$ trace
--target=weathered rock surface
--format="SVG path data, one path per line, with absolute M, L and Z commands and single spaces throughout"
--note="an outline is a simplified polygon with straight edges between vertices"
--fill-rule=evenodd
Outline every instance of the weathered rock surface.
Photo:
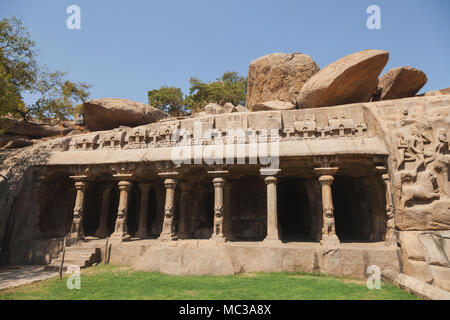
M 34 144 L 35 143 L 31 140 L 27 138 L 19 138 L 8 142 L 3 148 L 6 149 L 13 149 L 26 147 Z
M 389 248 L 381 244 L 378 248 L 368 249 L 361 247 L 326 248 L 316 244 L 300 244 L 289 246 L 285 244 L 247 243 L 224 243 L 211 240 L 186 240 L 174 242 L 160 242 L 148 239 L 140 244 L 128 243 L 113 244 L 110 258 L 110 262 L 116 264 L 130 265 L 137 270 L 160 272 L 177 275 L 230 275 L 245 272 L 268 272 L 297 271 L 323 273 L 365 279 L 367 265 L 376 263 L 383 272 L 390 271 L 398 274 L 401 270 L 397 256 L 400 249 L 393 247 Z
M 62 127 L 58 125 L 50 125 L 31 122 L 27 122 L 23 120 L 20 120 L 12 118 L 6 118 L 6 132 L 12 134 L 20 135 L 24 136 L 37 138 L 55 136 L 60 135 L 64 135 L 68 133 L 74 129 L 67 127 Z
M 253 106 L 253 111 L 261 111 L 280 110 L 290 110 L 295 109 L 295 105 L 294 104 L 290 102 L 280 101 L 265 101 L 267 102 L 258 103 Z
M 425 85 L 428 79 L 423 71 L 409 66 L 400 67 L 391 69 L 382 76 L 380 77 L 377 92 L 379 95 L 379 99 L 375 98 L 374 100 L 385 100 L 412 97 Z
M 153 123 L 168 116 L 162 111 L 149 105 L 130 100 L 115 98 L 103 98 L 87 101 L 84 105 L 83 115 L 87 128 L 94 131 L 103 130 L 108 130 L 123 126 L 135 126 Z
M 450 95 L 450 87 L 448 88 L 447 88 L 431 91 L 424 93 L 424 96 L 429 96 L 446 95 Z
M 25 139 L 28 137 L 24 136 L 11 134 L 2 134 L 4 135 L 0 135 L 0 148 L 2 148 L 7 144 L 12 141 L 14 141 L 20 139 Z
M 274 53 L 259 58 L 251 62 L 248 73 L 248 84 L 246 106 L 250 111 L 254 111 L 253 108 L 257 103 L 268 101 L 283 101 L 290 102 L 295 104 L 296 98 L 305 82 L 320 70 L 318 66 L 308 55 L 300 53 L 287 54 L 281 53 Z
M 388 51 L 376 50 L 364 50 L 344 57 L 330 64 L 321 70 L 308 80 L 303 86 L 297 98 L 297 106 L 300 108 L 313 108 L 369 101 L 377 87 L 379 75 L 387 63 L 389 55 Z

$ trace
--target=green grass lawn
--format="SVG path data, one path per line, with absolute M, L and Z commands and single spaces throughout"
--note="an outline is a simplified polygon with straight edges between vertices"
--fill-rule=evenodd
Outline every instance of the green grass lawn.
M 198 299 L 234 300 L 239 299 L 359 299 L 371 300 L 390 299 L 401 300 L 418 298 L 388 283 L 382 282 L 380 290 L 369 290 L 364 280 L 358 280 L 303 273 L 263 273 L 241 274 L 233 276 L 174 276 L 151 272 L 138 272 L 129 268 L 110 265 L 99 265 L 81 270 L 81 290 L 69 290 L 66 286 L 67 275 L 61 280 L 55 278 L 15 288 L 0 291 L 0 299 L 43 299 L 47 300 L 60 299 L 159 299 L 167 300 Z

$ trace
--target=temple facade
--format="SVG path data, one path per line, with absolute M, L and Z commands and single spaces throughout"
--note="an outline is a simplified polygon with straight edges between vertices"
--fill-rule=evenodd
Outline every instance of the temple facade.
M 450 227 L 450 188 L 448 171 L 450 156 L 447 137 L 450 129 L 450 96 L 441 95 L 297 110 L 240 112 L 165 120 L 133 128 L 126 127 L 54 139 L 44 143 L 30 155 L 22 189 L 15 199 L 4 200 L 4 208 L 9 208 L 22 223 L 20 228 L 12 231 L 2 252 L 9 264 L 26 263 L 48 264 L 59 256 L 64 236 L 72 242 L 92 242 L 113 263 L 129 265 L 136 269 L 181 274 L 231 274 L 256 271 L 302 271 L 366 277 L 367 266 L 376 265 L 384 273 L 404 273 L 446 289 L 450 278 L 447 245 Z M 105 248 L 106 238 L 110 248 Z

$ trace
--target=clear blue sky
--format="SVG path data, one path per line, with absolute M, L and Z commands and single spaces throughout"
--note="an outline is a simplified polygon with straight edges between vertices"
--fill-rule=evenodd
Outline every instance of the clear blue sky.
M 85 81 L 93 85 L 91 98 L 118 97 L 147 103 L 147 91 L 165 85 L 174 85 L 188 92 L 190 76 L 196 76 L 205 81 L 214 80 L 228 70 L 246 75 L 249 63 L 255 58 L 274 52 L 302 52 L 312 57 L 321 68 L 345 55 L 368 48 L 383 49 L 390 52 L 390 59 L 384 72 L 393 67 L 407 65 L 419 68 L 427 74 L 429 81 L 422 91 L 434 90 L 450 86 L 450 0 L 409 1 L 351 0 L 340 1 L 330 0 L 301 1 L 297 0 L 192 0 L 188 1 L 86 0 L 0 0 L 0 18 L 15 16 L 21 16 L 40 52 L 40 62 L 51 68 L 68 72 L 71 80 Z M 66 28 L 66 8 L 74 3 L 81 8 L 81 30 L 70 30 Z M 367 15 L 366 10 L 371 3 L 381 7 L 381 30 L 368 30 L 366 26 Z

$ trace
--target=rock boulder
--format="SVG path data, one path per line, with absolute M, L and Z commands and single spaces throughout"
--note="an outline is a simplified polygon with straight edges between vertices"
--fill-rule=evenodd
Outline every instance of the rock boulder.
M 123 126 L 128 126 L 132 127 L 152 123 L 167 117 L 167 114 L 160 110 L 149 105 L 130 100 L 115 98 L 104 98 L 87 101 L 83 106 L 83 118 L 88 129 L 93 131 L 108 130 Z
M 406 98 L 415 96 L 418 91 L 425 85 L 428 80 L 424 72 L 418 69 L 407 66 L 400 67 L 391 69 L 382 76 L 379 80 L 377 91 L 379 98 L 377 97 L 373 100 L 385 100 Z
M 378 77 L 388 61 L 389 52 L 380 50 L 364 50 L 344 57 L 330 64 L 311 77 L 303 86 L 297 98 L 297 106 L 300 108 L 310 108 L 330 106 L 369 101 L 376 89 L 378 84 Z
M 254 106 L 258 103 L 269 101 L 281 101 L 290 102 L 295 104 L 296 98 L 305 82 L 320 70 L 317 64 L 307 55 L 300 53 L 287 54 L 281 53 L 274 53 L 259 58 L 251 62 L 248 73 L 246 108 L 252 111 Z
M 30 137 L 37 138 L 47 137 L 60 135 L 64 135 L 68 133 L 74 129 L 70 128 L 65 128 L 58 125 L 49 125 L 36 122 L 32 121 L 26 121 L 8 117 L 5 120 L 5 124 L 6 132 L 10 134 Z

